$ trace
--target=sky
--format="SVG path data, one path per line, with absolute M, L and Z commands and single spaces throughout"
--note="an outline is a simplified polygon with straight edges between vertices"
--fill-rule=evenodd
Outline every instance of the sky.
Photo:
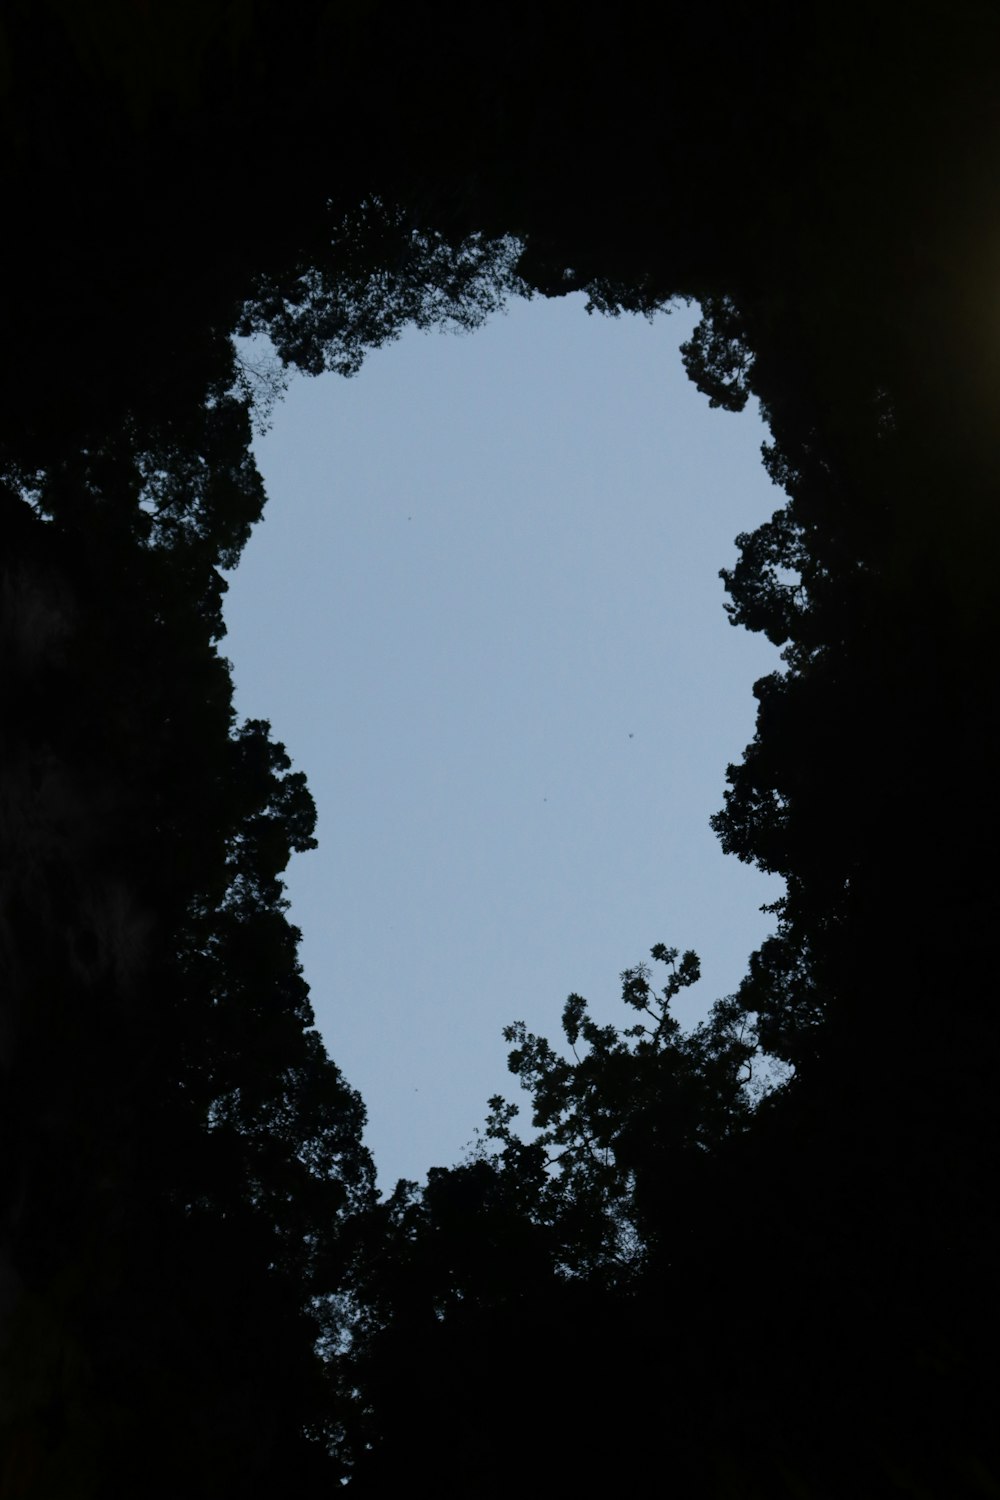
M 753 681 L 780 666 L 776 649 L 728 623 L 719 571 L 736 560 L 735 535 L 762 522 L 784 501 L 760 466 L 760 415 L 713 411 L 684 375 L 678 350 L 698 316 L 685 306 L 654 319 L 590 317 L 580 296 L 516 303 L 472 335 L 412 332 L 369 357 L 357 377 L 297 377 L 254 446 L 270 501 L 228 589 L 224 651 L 233 664 L 238 714 L 266 719 L 308 781 L 318 806 L 318 850 L 293 858 L 286 883 L 319 1029 L 332 1056 L 364 1098 L 381 1188 L 462 1160 L 495 1092 L 526 1104 L 507 1068 L 503 1026 L 517 1019 L 556 1044 L 566 995 L 584 994 L 598 1020 L 627 1023 L 618 977 L 659 942 L 700 953 L 704 978 L 674 1008 L 690 1025 L 739 984 L 750 954 L 775 924 L 759 907 L 781 895 L 780 883 L 722 854 L 708 819 L 723 803 L 726 767 L 754 735 Z

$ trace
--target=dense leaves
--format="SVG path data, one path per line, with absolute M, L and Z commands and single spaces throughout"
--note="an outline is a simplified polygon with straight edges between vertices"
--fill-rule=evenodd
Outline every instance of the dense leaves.
M 228 670 L 212 646 L 218 617 L 191 585 L 189 542 L 148 544 L 116 506 L 119 469 L 109 463 L 105 487 L 81 477 L 71 520 L 39 520 L 9 491 L 3 628 L 8 728 L 3 739 L 5 1032 L 5 1273 L 11 1310 L 2 1383 L 7 1486 L 43 1495 L 219 1493 L 222 1486 L 274 1485 L 290 1461 L 319 1470 L 325 1449 L 301 1435 L 327 1425 L 326 1381 L 314 1346 L 337 1325 L 338 1225 L 371 1195 L 371 1165 L 360 1143 L 363 1111 L 316 1036 L 279 879 L 292 850 L 311 848 L 314 811 L 303 781 L 261 722 L 234 726 Z M 53 489 L 43 484 L 36 504 L 44 512 Z M 116 587 L 101 584 L 113 566 Z
M 532 1122 L 538 1131 L 527 1144 L 513 1130 L 517 1106 L 495 1097 L 484 1135 L 502 1146 L 497 1164 L 532 1183 L 532 1216 L 551 1227 L 557 1236 L 560 1270 L 575 1275 L 627 1277 L 642 1266 L 648 1240 L 662 1230 L 662 1211 L 671 1196 L 673 1212 L 683 1214 L 681 1195 L 698 1158 L 747 1125 L 752 1111 L 750 1092 L 757 1041 L 747 1017 L 730 1000 L 717 1002 L 707 1020 L 686 1034 L 670 1012 L 671 1000 L 700 977 L 698 956 L 658 944 L 650 955 L 670 969 L 662 992 L 654 992 L 649 968 L 643 964 L 622 974 L 622 1000 L 642 1017 L 624 1031 L 594 1022 L 582 997 L 570 995 L 563 1012 L 563 1031 L 573 1056 L 562 1056 L 520 1022 L 505 1029 L 506 1041 L 517 1043 L 509 1056 L 509 1069 L 532 1097 Z
M 375 199 L 364 203 L 338 224 L 332 225 L 322 267 L 310 263 L 281 278 L 269 278 L 254 286 L 237 329 L 242 336 L 267 335 L 282 363 L 314 375 L 326 369 L 345 375 L 355 375 L 368 351 L 396 338 L 405 327 L 449 327 L 468 332 L 483 323 L 511 295 L 531 292 L 515 271 L 520 247 L 508 237 L 490 242 L 477 233 L 455 246 L 438 230 L 421 226 L 418 219 Z
M 996 455 L 999 21 L 983 3 L 674 8 L 665 46 L 650 46 L 648 13 L 628 5 L 582 26 L 547 4 L 470 14 L 468 7 L 275 3 L 148 6 L 9 0 L 0 7 L 1 170 L 10 229 L 0 253 L 5 359 L 0 385 L 1 962 L 0 1493 L 21 1498 L 305 1493 L 345 1478 L 360 1496 L 426 1485 L 443 1495 L 661 1488 L 723 1496 L 998 1493 L 993 1412 L 997 1018 L 992 998 L 998 724 L 995 678 Z M 303 780 L 263 722 L 236 725 L 221 642 L 223 585 L 264 505 L 249 440 L 290 369 L 348 372 L 405 326 L 474 328 L 509 296 L 580 289 L 601 313 L 650 312 L 678 297 L 698 298 L 704 317 L 682 355 L 710 402 L 733 410 L 756 398 L 772 431 L 764 462 L 786 500 L 724 574 L 734 624 L 763 632 L 784 650 L 783 669 L 757 684 L 758 724 L 714 822 L 725 849 L 786 879 L 775 926 L 740 990 L 684 1035 L 668 1008 L 696 961 L 657 948 L 670 973 L 659 996 L 642 966 L 623 976 L 631 1028 L 599 1026 L 576 996 L 563 1014 L 568 1057 L 519 1024 L 511 1064 L 531 1095 L 536 1136 L 517 1136 L 512 1106 L 495 1100 L 480 1155 L 376 1203 L 359 1102 L 317 1039 L 280 882 L 290 853 L 311 848 L 314 812 Z M 786 1065 L 779 1089 L 747 1088 L 762 1053 Z

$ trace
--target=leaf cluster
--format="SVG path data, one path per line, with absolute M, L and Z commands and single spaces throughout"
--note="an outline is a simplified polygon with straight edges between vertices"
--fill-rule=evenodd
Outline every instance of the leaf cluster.
M 498 1096 L 492 1099 L 484 1139 L 499 1143 L 498 1162 L 506 1172 L 527 1177 L 534 1195 L 532 1214 L 559 1232 L 561 1263 L 567 1274 L 629 1276 L 641 1266 L 651 1238 L 674 1232 L 686 1178 L 701 1158 L 747 1127 L 753 1108 L 752 1080 L 759 1047 L 752 1024 L 731 999 L 716 1002 L 706 1020 L 687 1032 L 669 1010 L 675 997 L 701 977 L 698 955 L 657 943 L 650 956 L 668 969 L 665 984 L 655 991 L 650 968 L 643 963 L 622 973 L 622 1002 L 640 1015 L 638 1022 L 622 1029 L 594 1021 L 582 996 L 570 995 L 563 1010 L 563 1033 L 571 1055 L 562 1055 L 519 1021 L 504 1030 L 505 1039 L 516 1044 L 508 1056 L 508 1068 L 531 1097 L 534 1137 L 526 1144 L 514 1131 L 518 1107 Z M 666 1206 L 673 1190 L 677 1196 L 672 1209 Z

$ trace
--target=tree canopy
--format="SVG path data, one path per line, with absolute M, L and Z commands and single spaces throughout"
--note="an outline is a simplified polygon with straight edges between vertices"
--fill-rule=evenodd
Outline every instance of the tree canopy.
M 1000 16 L 983 0 L 668 8 L 654 46 L 648 12 L 630 5 L 585 21 L 553 3 L 488 11 L 394 4 L 6 0 L 0 7 L 0 166 L 9 225 L 0 256 L 6 360 L 0 382 L 0 666 L 5 714 L 0 737 L 0 1496 L 25 1500 L 300 1493 L 340 1482 L 358 1495 L 394 1493 L 418 1473 L 440 1494 L 499 1493 L 649 1484 L 715 1496 L 996 1495 L 1000 1489 L 994 1414 L 997 1121 L 992 953 L 998 714 L 992 673 L 997 474 Z M 724 575 L 731 619 L 782 646 L 783 667 L 757 684 L 757 733 L 730 773 L 715 827 L 726 850 L 785 878 L 775 933 L 701 1028 L 682 1033 L 668 1004 L 698 973 L 694 955 L 654 948 L 669 975 L 659 996 L 642 965 L 622 976 L 632 1027 L 599 1027 L 575 995 L 563 1012 L 567 1057 L 518 1022 L 507 1037 L 540 1134 L 522 1140 L 511 1104 L 493 1100 L 479 1155 L 377 1200 L 359 1100 L 317 1037 L 281 879 L 290 856 L 313 845 L 308 787 L 265 722 L 236 722 L 221 611 L 225 582 L 265 504 L 250 440 L 287 370 L 354 372 L 365 354 L 409 325 L 475 327 L 510 298 L 582 290 L 603 315 L 647 314 L 679 297 L 699 300 L 703 321 L 683 352 L 690 376 L 716 406 L 758 401 L 772 435 L 763 458 L 786 500 Z M 776 1060 L 775 1088 L 747 1087 L 762 1057 Z

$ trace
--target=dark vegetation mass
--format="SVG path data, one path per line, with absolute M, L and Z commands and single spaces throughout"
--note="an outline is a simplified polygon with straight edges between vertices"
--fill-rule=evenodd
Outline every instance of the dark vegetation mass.
M 992 963 L 997 902 L 996 558 L 1000 552 L 1000 15 L 988 0 L 907 0 L 587 8 L 293 0 L 5 0 L 0 9 L 3 361 L 0 389 L 0 1491 L 1 1500 L 221 1500 L 322 1494 L 476 1496 L 659 1494 L 686 1499 L 997 1496 L 997 1014 Z M 495 1098 L 474 1155 L 380 1201 L 361 1136 L 364 1110 L 316 1034 L 280 879 L 291 853 L 312 846 L 313 803 L 266 722 L 236 723 L 220 611 L 224 583 L 265 503 L 249 442 L 288 370 L 353 372 L 366 352 L 413 324 L 474 327 L 510 298 L 585 290 L 600 314 L 647 314 L 687 297 L 704 311 L 683 358 L 713 405 L 760 403 L 772 435 L 763 459 L 787 499 L 726 574 L 731 619 L 784 647 L 783 669 L 757 683 L 757 734 L 733 766 L 715 827 L 725 849 L 785 878 L 787 894 L 741 988 L 685 1034 L 669 1005 L 699 975 L 696 955 L 663 946 L 623 976 L 623 1029 L 598 1026 L 572 995 L 560 1048 L 513 1024 L 509 1065 L 530 1097 L 537 1132 L 519 1135 L 512 1105 Z

